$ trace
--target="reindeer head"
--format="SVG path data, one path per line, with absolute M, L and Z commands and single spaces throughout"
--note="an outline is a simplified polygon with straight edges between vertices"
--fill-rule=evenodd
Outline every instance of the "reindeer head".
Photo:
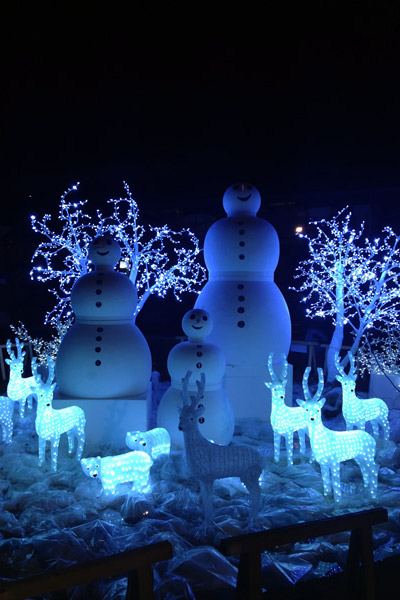
M 285 395 L 285 390 L 287 382 L 288 363 L 286 359 L 286 355 L 282 352 L 282 369 L 280 377 L 275 373 L 273 366 L 273 359 L 274 353 L 270 352 L 268 359 L 268 370 L 272 381 L 265 382 L 266 387 L 270 388 L 273 394 L 274 395 L 284 399 Z
M 22 374 L 24 366 L 24 360 L 26 353 L 23 349 L 23 345 L 18 338 L 15 338 L 15 343 L 17 351 L 17 355 L 12 349 L 12 344 L 10 339 L 7 340 L 6 345 L 7 351 L 10 358 L 4 360 L 10 366 L 10 370 L 20 375 Z
M 335 377 L 341 384 L 344 392 L 355 393 L 355 382 L 357 378 L 357 375 L 355 367 L 355 362 L 353 354 L 349 351 L 347 355 L 349 360 L 349 369 L 347 373 L 345 371 L 340 360 L 339 354 L 337 351 L 335 354 L 335 365 L 339 374 Z
M 49 355 L 47 359 L 48 372 L 45 382 L 42 378 L 38 371 L 37 359 L 34 357 L 31 363 L 32 374 L 36 385 L 32 387 L 32 391 L 36 391 L 38 402 L 38 407 L 45 408 L 51 408 L 54 390 L 56 383 L 53 383 L 55 366 L 53 361 Z
M 183 406 L 180 410 L 179 427 L 178 425 L 179 430 L 184 432 L 187 431 L 192 430 L 197 427 L 197 423 L 204 424 L 204 417 L 201 416 L 204 412 L 204 405 L 199 401 L 204 397 L 205 381 L 205 374 L 201 373 L 201 380 L 196 382 L 198 390 L 196 396 L 189 396 L 188 390 L 188 386 L 191 374 L 191 371 L 187 371 L 186 375 L 182 380 L 182 390 Z
M 310 425 L 315 424 L 321 420 L 321 409 L 327 399 L 321 397 L 323 391 L 324 383 L 323 369 L 319 368 L 317 369 L 318 373 L 318 384 L 316 392 L 312 395 L 310 391 L 308 382 L 311 369 L 311 367 L 307 367 L 304 373 L 302 382 L 305 401 L 301 399 L 296 399 L 297 404 L 302 407 L 310 424 Z

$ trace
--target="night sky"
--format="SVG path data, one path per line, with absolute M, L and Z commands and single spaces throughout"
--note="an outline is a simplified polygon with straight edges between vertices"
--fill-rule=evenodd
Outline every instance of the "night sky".
M 145 19 L 134 10 L 125 14 L 122 8 L 97 9 L 87 6 L 78 11 L 63 3 L 41 12 L 26 3 L 15 3 L 16 16 L 4 21 L 2 68 L 3 166 L 3 223 L 29 236 L 29 214 L 56 213 L 61 193 L 69 186 L 80 180 L 80 192 L 92 208 L 103 207 L 109 198 L 123 195 L 123 180 L 128 182 L 145 220 L 157 224 L 204 213 L 215 219 L 223 217 L 222 194 L 235 181 L 250 181 L 261 191 L 264 217 L 277 217 L 279 234 L 283 223 L 271 206 L 294 199 L 299 213 L 308 205 L 342 204 L 354 192 L 355 202 L 372 202 L 379 213 L 390 199 L 396 199 L 388 212 L 400 229 L 400 214 L 397 199 L 400 188 L 400 158 L 399 12 L 394 3 L 326 2 L 321 10 L 317 3 L 280 3 L 278 8 L 264 2 L 265 13 L 231 6 L 219 21 L 206 6 L 197 5 L 172 13 L 170 6 L 162 12 L 152 4 Z

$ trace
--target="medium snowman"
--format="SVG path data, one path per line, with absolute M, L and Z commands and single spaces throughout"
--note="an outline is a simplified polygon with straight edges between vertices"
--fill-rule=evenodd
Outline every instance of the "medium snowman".
M 94 271 L 80 277 L 74 285 L 71 294 L 71 303 L 75 316 L 75 321 L 61 342 L 56 361 L 55 373 L 58 390 L 63 395 L 78 398 L 121 398 L 135 396 L 146 392 L 151 376 L 151 354 L 146 340 L 134 321 L 134 314 L 137 303 L 137 293 L 133 282 L 125 275 L 113 269 L 121 257 L 120 245 L 110 235 L 103 235 L 92 240 L 89 246 L 88 255 L 95 267 Z
M 215 222 L 206 233 L 204 244 L 204 259 L 210 276 L 194 304 L 212 313 L 214 325 L 209 341 L 219 344 L 227 360 L 226 389 L 233 404 L 236 418 L 249 417 L 268 419 L 269 413 L 264 382 L 267 375 L 267 360 L 271 351 L 276 358 L 289 353 L 291 339 L 291 320 L 285 300 L 274 280 L 274 274 L 279 258 L 279 240 L 276 230 L 268 221 L 257 216 L 261 203 L 261 197 L 256 187 L 245 182 L 230 186 L 224 193 L 223 204 L 227 216 Z
M 206 340 L 212 329 L 213 323 L 209 312 L 198 307 L 187 312 L 182 318 L 182 329 L 189 340 L 179 343 L 173 347 L 168 355 L 167 366 L 171 379 L 171 385 L 164 394 L 159 404 L 157 416 L 157 425 L 168 430 L 171 437 L 171 443 L 177 448 L 183 448 L 184 444 L 183 433 L 178 429 L 179 421 L 179 410 L 182 406 L 182 380 L 189 369 L 193 373 L 188 388 L 189 392 L 197 393 L 196 380 L 200 380 L 201 373 L 205 373 L 205 391 L 202 403 L 205 407 L 205 411 L 199 422 L 199 430 L 204 437 L 216 443 L 226 445 L 232 440 L 234 429 L 234 415 L 231 402 L 223 387 L 223 380 L 225 372 L 226 363 L 223 352 L 216 344 L 210 343 Z

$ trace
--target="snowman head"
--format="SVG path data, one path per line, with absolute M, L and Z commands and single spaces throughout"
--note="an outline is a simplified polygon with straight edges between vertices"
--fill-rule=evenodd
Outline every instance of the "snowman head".
M 97 268 L 112 267 L 118 263 L 121 255 L 121 249 L 118 243 L 109 235 L 103 235 L 93 239 L 89 244 L 88 253 L 89 258 Z
M 244 214 L 255 216 L 259 209 L 261 204 L 261 198 L 259 192 L 256 187 L 248 183 L 238 183 L 230 186 L 225 192 L 223 198 L 223 207 L 229 217 Z
M 210 315 L 206 310 L 196 308 L 187 312 L 182 319 L 182 328 L 185 334 L 188 338 L 189 342 L 196 342 L 204 340 L 211 332 L 213 324 Z

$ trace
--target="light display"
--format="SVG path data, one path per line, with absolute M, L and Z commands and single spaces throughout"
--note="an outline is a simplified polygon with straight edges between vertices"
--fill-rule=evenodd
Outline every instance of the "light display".
M 298 236 L 307 240 L 310 258 L 301 262 L 297 267 L 295 278 L 304 278 L 298 289 L 292 288 L 303 294 L 302 302 L 310 304 L 305 313 L 310 318 L 331 318 L 335 329 L 327 354 L 327 380 L 333 382 L 337 373 L 334 356 L 342 347 L 345 328 L 353 335 L 351 353 L 355 355 L 361 342 L 365 336 L 389 326 L 397 327 L 400 311 L 400 257 L 399 238 L 390 227 L 383 228 L 382 237 L 371 240 L 364 237 L 364 223 L 356 230 L 350 227 L 351 212 L 345 206 L 334 218 L 311 223 L 311 231 L 315 231 L 315 235 L 302 233 Z
M 270 353 L 268 359 L 268 370 L 272 381 L 266 381 L 265 384 L 271 391 L 271 409 L 270 420 L 273 431 L 274 439 L 274 461 L 279 463 L 281 439 L 283 437 L 286 443 L 287 459 L 287 465 L 293 465 L 293 444 L 294 432 L 298 434 L 300 445 L 300 451 L 303 456 L 306 452 L 305 435 L 308 430 L 308 423 L 303 410 L 299 407 L 290 407 L 285 402 L 285 396 L 286 390 L 288 365 L 285 354 L 282 354 L 282 370 L 280 376 L 277 375 L 273 366 L 273 359 L 274 353 Z
M 183 406 L 180 412 L 179 429 L 183 432 L 186 458 L 188 466 L 193 476 L 199 480 L 205 520 L 209 522 L 212 516 L 212 502 L 213 484 L 216 479 L 238 476 L 249 492 L 251 502 L 250 517 L 255 517 L 258 511 L 261 494 L 259 478 L 263 470 L 263 459 L 261 455 L 256 449 L 242 445 L 220 445 L 207 440 L 200 434 L 197 423 L 203 419 L 204 407 L 201 402 L 205 386 L 205 376 L 202 372 L 200 381 L 196 381 L 198 394 L 190 397 L 188 389 L 191 371 L 188 371 L 182 382 L 182 392 Z
M 57 471 L 58 452 L 60 437 L 63 433 L 67 433 L 69 453 L 72 454 L 74 447 L 74 440 L 76 437 L 77 443 L 76 457 L 79 461 L 82 455 L 85 439 L 85 425 L 86 421 L 84 412 L 79 406 L 72 406 L 58 410 L 52 408 L 52 402 L 54 389 L 56 385 L 53 381 L 54 377 L 54 363 L 49 357 L 48 362 L 48 374 L 45 382 L 38 372 L 36 358 L 32 359 L 32 372 L 35 380 L 37 397 L 38 401 L 37 406 L 37 413 L 35 423 L 35 427 L 39 440 L 39 465 L 42 465 L 45 459 L 46 444 L 49 440 L 51 448 L 51 467 L 53 471 Z
M 375 497 L 377 485 L 378 468 L 375 462 L 375 452 L 376 444 L 374 438 L 368 433 L 362 430 L 348 431 L 335 431 L 328 428 L 322 423 L 321 411 L 326 399 L 320 397 L 323 390 L 323 371 L 319 367 L 318 372 L 319 379 L 317 392 L 312 396 L 308 388 L 308 379 L 311 368 L 307 366 L 303 378 L 303 388 L 305 400 L 297 399 L 297 403 L 302 407 L 308 422 L 308 428 L 313 457 L 320 465 L 323 482 L 324 495 L 329 495 L 332 490 L 334 499 L 337 503 L 341 497 L 340 472 L 340 464 L 353 458 L 361 470 L 364 486 L 369 489 L 371 497 Z
M 31 216 L 31 224 L 33 231 L 47 238 L 37 248 L 32 257 L 31 278 L 45 283 L 54 282 L 59 286 L 50 290 L 56 299 L 56 306 L 46 314 L 45 323 L 59 319 L 63 321 L 71 316 L 70 297 L 72 287 L 76 280 L 91 270 L 88 258 L 88 245 L 93 239 L 108 233 L 120 244 L 122 251 L 122 258 L 130 267 L 130 278 L 137 288 L 138 298 L 135 315 L 139 312 L 150 295 L 155 294 L 163 298 L 169 290 L 173 292 L 177 300 L 181 300 L 181 295 L 186 292 L 197 292 L 205 279 L 205 269 L 197 262 L 200 251 L 197 238 L 188 228 L 175 232 L 166 225 L 161 227 L 143 226 L 138 223 L 139 212 L 137 204 L 133 198 L 128 185 L 124 183 L 127 197 L 108 201 L 112 206 L 111 214 L 105 217 L 97 210 L 97 223 L 82 210 L 87 201 L 68 202 L 70 194 L 78 189 L 78 184 L 71 187 L 62 195 L 57 223 L 62 225 L 59 234 L 51 228 L 51 215 L 45 214 L 42 220 L 38 220 L 35 216 Z
M 384 439 L 389 439 L 390 429 L 388 418 L 389 410 L 387 405 L 382 399 L 378 398 L 361 399 L 357 397 L 355 392 L 357 375 L 354 357 L 349 351 L 348 355 L 349 361 L 349 369 L 347 374 L 341 364 L 339 354 L 336 352 L 335 359 L 339 374 L 335 378 L 341 383 L 342 389 L 342 410 L 347 429 L 353 429 L 353 426 L 364 431 L 367 421 L 371 424 L 374 436 L 379 437 L 379 426 L 382 426 Z
M 132 451 L 121 455 L 102 457 L 98 456 L 81 459 L 81 467 L 86 476 L 100 480 L 103 490 L 108 494 L 115 494 L 117 485 L 123 483 L 132 482 L 132 491 L 145 492 L 149 484 L 149 477 L 150 471 L 153 461 L 147 453 L 142 451 Z
M 171 441 L 169 433 L 165 428 L 158 427 L 144 432 L 138 430 L 127 432 L 126 437 L 126 443 L 129 448 L 133 450 L 139 450 L 147 453 L 154 460 L 159 456 L 163 454 L 169 454 L 170 450 Z
M 13 419 L 14 403 L 9 397 L 5 396 L 0 396 L 0 424 L 2 428 L 2 440 L 5 444 L 9 444 L 12 440 L 13 426 Z
M 21 418 L 23 418 L 25 414 L 25 407 L 27 399 L 29 408 L 32 408 L 32 395 L 36 394 L 35 385 L 36 385 L 34 377 L 23 377 L 22 375 L 24 368 L 24 360 L 26 353 L 23 349 L 23 344 L 16 337 L 15 342 L 17 353 L 16 355 L 12 348 L 12 344 L 10 339 L 7 339 L 6 346 L 9 358 L 4 359 L 10 368 L 9 380 L 7 386 L 7 396 L 13 401 L 19 403 L 19 413 Z

